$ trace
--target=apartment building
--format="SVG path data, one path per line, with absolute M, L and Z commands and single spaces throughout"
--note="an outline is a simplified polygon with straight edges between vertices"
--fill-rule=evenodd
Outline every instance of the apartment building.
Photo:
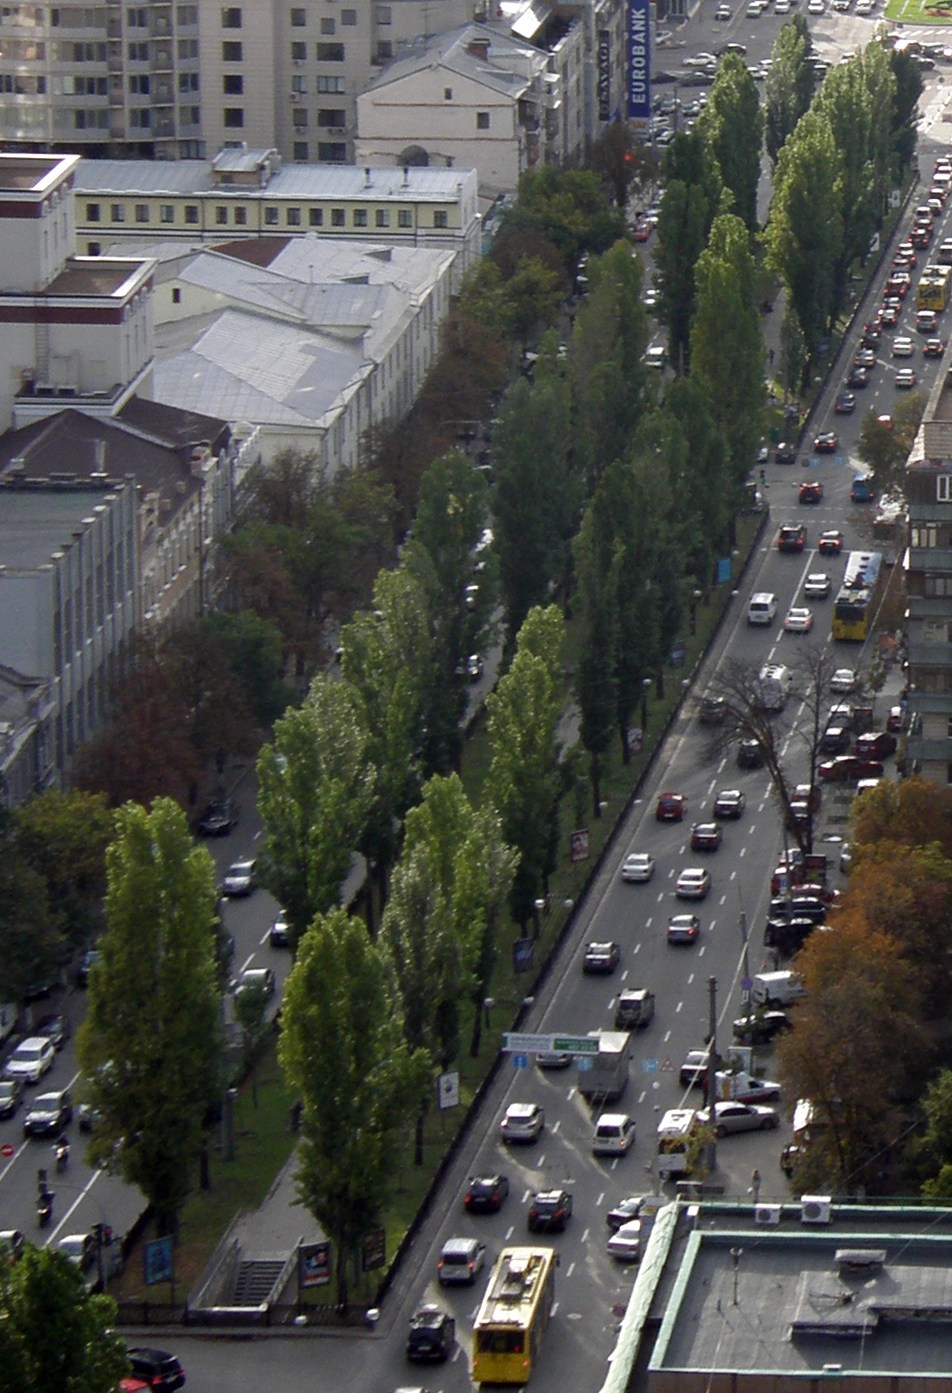
M 238 141 L 257 148 L 277 148 L 285 160 L 301 163 L 353 163 L 355 148 L 358 96 L 391 60 L 404 57 L 434 36 L 477 19 L 545 47 L 553 26 L 576 21 L 584 28 L 587 61 L 579 79 L 586 88 L 583 127 L 588 135 L 619 106 L 623 90 L 624 0 L 358 0 L 307 0 L 301 6 L 266 0 L 229 5 L 217 0 L 146 0 L 139 4 L 102 0 L 87 5 L 16 3 L 0 6 L 0 138 L 8 149 L 78 151 L 100 158 L 198 159 Z
M 905 490 L 909 511 L 909 544 L 906 563 L 907 596 L 906 641 L 908 668 L 908 709 L 907 768 L 939 783 L 952 783 L 952 375 L 952 354 L 947 352 L 931 393 L 915 445 L 906 466 Z

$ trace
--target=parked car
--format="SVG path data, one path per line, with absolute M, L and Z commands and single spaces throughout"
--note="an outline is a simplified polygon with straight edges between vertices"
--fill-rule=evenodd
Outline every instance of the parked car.
M 745 794 L 741 790 L 735 789 L 720 790 L 715 799 L 713 807 L 713 813 L 716 818 L 735 820 L 739 819 L 743 814 L 746 804 Z
M 587 946 L 583 960 L 583 973 L 609 975 L 613 973 L 621 961 L 621 948 L 617 942 L 590 942 Z
M 649 853 L 639 852 L 641 853 L 630 853 L 622 864 L 621 873 L 622 880 L 631 883 L 641 883 L 649 881 L 653 875 L 655 867 L 654 857 Z
M 56 1014 L 41 1016 L 33 1028 L 34 1035 L 44 1035 L 52 1043 L 54 1050 L 61 1050 L 73 1032 L 67 1016 Z
M 6 1119 L 14 1116 L 22 1100 L 23 1088 L 23 1080 L 16 1078 L 0 1080 L 0 1119 Z
M 774 1129 L 779 1125 L 780 1117 L 774 1107 L 729 1100 L 714 1103 L 714 1125 L 718 1136 L 748 1131 Z M 697 1121 L 703 1126 L 709 1125 L 710 1117 L 710 1110 L 702 1109 L 697 1112 Z
M 696 823 L 692 829 L 690 845 L 691 849 L 697 851 L 714 852 L 719 849 L 722 839 L 722 829 L 717 822 Z
M 886 730 L 895 733 L 901 732 L 903 724 L 903 709 L 901 705 L 897 705 L 890 708 L 886 722 Z
M 639 1261 L 641 1253 L 641 1221 L 636 1219 L 621 1225 L 612 1235 L 608 1241 L 607 1248 L 609 1255 L 619 1261 L 628 1262 Z
M 274 948 L 285 948 L 290 946 L 290 929 L 287 911 L 282 909 L 272 924 L 269 933 L 270 946 Z
M 241 972 L 235 987 L 235 996 L 254 988 L 260 989 L 266 998 L 272 997 L 276 989 L 276 980 L 274 970 L 266 966 L 265 968 L 247 968 Z
M 624 1224 L 631 1222 L 638 1218 L 644 1203 L 644 1196 L 640 1195 L 626 1198 L 614 1206 L 606 1215 L 606 1223 L 614 1232 Z
M 882 760 L 894 754 L 897 747 L 897 736 L 888 730 L 867 732 L 858 736 L 856 742 L 855 752 L 858 757 L 866 759 Z
M 0 1263 L 12 1265 L 21 1259 L 26 1248 L 26 1237 L 20 1230 L 14 1229 L 0 1230 Z
M 862 759 L 855 755 L 844 754 L 822 763 L 818 767 L 819 776 L 826 782 L 851 781 L 868 778 L 881 777 L 884 771 L 882 763 L 874 759 Z
M 739 1044 L 757 1046 L 769 1043 L 778 1034 L 790 1029 L 790 1019 L 782 1010 L 758 1010 L 733 1020 L 733 1034 Z
M 506 1142 L 519 1142 L 532 1143 L 538 1140 L 544 1128 L 544 1109 L 536 1103 L 513 1103 L 508 1106 L 500 1124 L 502 1139 Z
M 559 1189 L 537 1192 L 533 1197 L 527 1215 L 527 1226 L 530 1232 L 563 1232 L 572 1214 L 573 1200 L 570 1192 Z
M 237 826 L 240 818 L 240 807 L 230 800 L 224 799 L 208 803 L 198 822 L 198 830 L 201 835 L 207 837 L 226 836 Z
M 679 1069 L 679 1081 L 683 1087 L 703 1086 L 708 1071 L 709 1061 L 709 1050 L 705 1049 L 693 1049 L 688 1051 Z
M 127 1352 L 133 1373 L 146 1381 L 153 1393 L 174 1393 L 186 1383 L 185 1372 L 178 1358 L 168 1352 L 151 1347 L 131 1347 Z
M 842 694 L 849 694 L 856 688 L 858 679 L 855 671 L 847 668 L 835 669 L 830 679 L 829 685 L 831 691 Z
M 508 1177 L 502 1174 L 494 1174 L 483 1176 L 475 1176 L 470 1179 L 464 1197 L 464 1207 L 468 1213 L 495 1213 L 499 1211 L 509 1194 L 510 1186 Z
M 55 1049 L 51 1041 L 45 1036 L 31 1036 L 22 1041 L 9 1056 L 3 1067 L 3 1077 L 7 1079 L 16 1079 L 25 1084 L 37 1084 L 40 1080 L 52 1067 L 55 1060 Z
M 68 1088 L 35 1096 L 22 1123 L 24 1136 L 40 1136 L 57 1135 L 72 1119 L 73 1111 L 70 1092 Z
M 96 1235 L 89 1232 L 66 1235 L 59 1239 L 56 1244 L 57 1250 L 63 1254 L 71 1264 L 84 1273 L 96 1264 L 98 1255 L 99 1245 Z
M 455 1318 L 433 1302 L 421 1306 L 410 1319 L 406 1350 L 407 1361 L 445 1361 L 452 1351 L 455 1341 Z
M 95 948 L 90 948 L 83 953 L 77 975 L 77 984 L 83 988 L 87 987 L 90 972 L 102 957 L 101 951 Z

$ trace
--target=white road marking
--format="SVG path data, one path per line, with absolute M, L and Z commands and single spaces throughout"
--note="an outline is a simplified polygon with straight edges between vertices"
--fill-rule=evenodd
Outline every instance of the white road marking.
M 698 957 L 703 957 L 705 952 L 705 945 L 701 945 L 699 949 Z
M 560 1303 L 557 1299 L 552 1305 L 550 1314 L 552 1318 L 556 1315 Z
M 676 1014 L 681 1012 L 683 1004 L 683 1002 L 679 1001 L 676 1006 L 675 1010 Z
M 617 1168 L 618 1160 L 619 1158 L 616 1156 L 611 1163 L 610 1169 L 613 1171 Z
M 253 962 L 255 955 L 253 951 L 248 957 L 240 969 L 240 973 L 242 973 L 249 968 L 250 964 Z
M 557 1119 L 552 1126 L 551 1131 L 554 1135 L 558 1132 L 560 1125 L 561 1119 Z
M 100 1169 L 93 1172 L 89 1180 L 57 1225 L 45 1240 L 43 1246 L 49 1246 L 57 1237 L 66 1225 L 75 1211 L 86 1197 L 93 1186 L 104 1172 Z
M 575 1094 L 576 1090 L 576 1086 L 573 1086 L 569 1088 L 567 1096 L 567 1100 L 571 1101 Z
M 669 879 L 674 877 L 676 872 L 674 868 L 670 868 L 668 876 Z M 683 853 L 683 846 L 682 848 L 682 855 Z
M 756 829 L 756 824 L 750 825 L 748 830 L 749 834 L 753 834 Z
M 653 916 L 649 916 L 645 922 L 645 927 L 649 929 L 653 921 Z
M 717 779 L 712 779 L 707 792 L 708 798 L 712 793 L 716 785 Z
M 636 955 L 640 950 L 641 945 L 639 940 L 639 942 L 635 944 L 633 951 L 633 955 Z M 648 925 L 645 926 L 648 927 Z
M 639 1106 L 643 1103 L 647 1095 L 645 1090 L 642 1091 L 637 1101 Z
M 566 1278 L 571 1277 L 574 1271 L 576 1263 L 572 1261 L 566 1270 Z
M 511 1225 L 507 1231 L 505 1235 L 504 1243 L 509 1241 L 514 1231 L 514 1226 Z
M 628 970 L 629 969 L 625 968 L 621 975 L 621 981 L 624 982 L 628 979 Z
M 716 926 L 716 919 L 712 920 L 709 926 L 710 930 L 714 931 L 713 930 Z
M 657 902 L 662 903 L 665 897 L 664 892 L 660 892 L 657 897 Z
M 663 1043 L 667 1043 L 669 1040 L 671 1035 L 671 1031 L 669 1028 L 666 1032 L 663 1039 Z
M 723 756 L 718 766 L 718 773 L 721 773 L 725 767 L 727 762 L 726 756 Z
M 687 979 L 687 984 L 690 985 L 694 979 L 695 975 L 692 971 L 689 975 Z
M 530 1196 L 531 1192 L 529 1189 L 526 1189 L 522 1199 L 522 1203 L 525 1204 L 528 1200 Z
M 746 853 L 746 846 L 740 848 L 738 855 L 739 855 L 739 858 L 744 856 Z
M 725 903 L 727 898 L 726 894 L 722 895 L 719 902 L 722 907 Z M 733 872 L 732 877 L 733 879 Z
M 601 1192 L 596 1200 L 596 1208 L 600 1208 L 600 1207 L 604 1201 L 605 1192 Z
M 582 1244 L 585 1244 L 591 1231 L 587 1228 L 583 1232 L 581 1238 Z M 597 1201 L 600 1205 L 601 1200 Z

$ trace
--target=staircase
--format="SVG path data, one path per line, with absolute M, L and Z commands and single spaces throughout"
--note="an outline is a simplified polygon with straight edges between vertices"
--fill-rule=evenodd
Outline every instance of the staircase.
M 258 1307 L 272 1298 L 273 1290 L 281 1276 L 287 1259 L 282 1257 L 274 1259 L 258 1259 L 242 1260 L 239 1265 L 232 1297 L 229 1304 L 234 1307 Z

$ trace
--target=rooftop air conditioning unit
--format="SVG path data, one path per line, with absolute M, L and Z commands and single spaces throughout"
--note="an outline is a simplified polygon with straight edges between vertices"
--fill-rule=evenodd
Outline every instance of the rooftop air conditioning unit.
M 755 1207 L 754 1214 L 754 1220 L 757 1225 L 766 1226 L 774 1226 L 779 1225 L 782 1209 L 781 1204 L 758 1203 Z
M 832 1201 L 830 1196 L 816 1196 L 802 1195 L 801 1200 L 801 1223 L 806 1224 L 830 1224 L 832 1217 Z

